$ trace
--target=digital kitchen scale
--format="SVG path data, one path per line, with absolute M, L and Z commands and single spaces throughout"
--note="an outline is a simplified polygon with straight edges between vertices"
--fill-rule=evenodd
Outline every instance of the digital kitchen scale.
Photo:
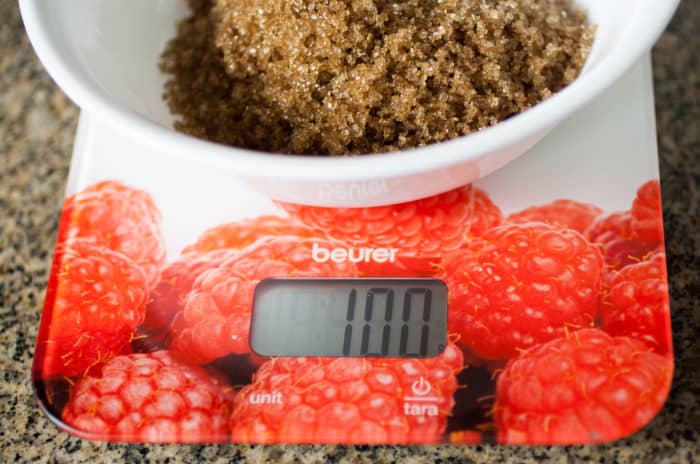
M 85 438 L 108 441 L 387 444 L 481 443 L 570 444 L 610 441 L 631 434 L 648 423 L 661 408 L 669 391 L 673 368 L 668 297 L 658 186 L 658 164 L 650 61 L 647 56 L 596 101 L 560 125 L 529 153 L 476 183 L 429 199 L 385 207 L 342 210 L 278 204 L 228 174 L 143 144 L 87 113 L 81 115 L 52 271 L 36 351 L 32 377 L 42 410 L 63 430 Z

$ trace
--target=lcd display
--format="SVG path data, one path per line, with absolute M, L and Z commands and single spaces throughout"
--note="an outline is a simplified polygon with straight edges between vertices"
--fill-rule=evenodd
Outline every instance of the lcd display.
M 258 354 L 268 356 L 430 357 L 440 354 L 444 349 L 447 338 L 447 289 L 442 281 L 433 279 L 268 279 L 257 285 L 255 293 L 250 340 L 252 349 Z

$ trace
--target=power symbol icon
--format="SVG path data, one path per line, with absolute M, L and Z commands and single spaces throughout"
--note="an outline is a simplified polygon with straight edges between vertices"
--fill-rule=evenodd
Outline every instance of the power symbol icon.
M 420 377 L 418 380 L 414 381 L 411 387 L 414 395 L 419 396 L 424 396 L 430 393 L 432 388 L 430 383 L 423 377 Z

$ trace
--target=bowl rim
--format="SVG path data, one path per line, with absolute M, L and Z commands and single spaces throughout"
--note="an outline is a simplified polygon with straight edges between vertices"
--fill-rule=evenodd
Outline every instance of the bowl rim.
M 38 57 L 60 88 L 83 110 L 102 117 L 111 124 L 150 145 L 166 146 L 176 154 L 211 163 L 244 176 L 260 179 L 294 180 L 307 182 L 366 181 L 401 176 L 409 176 L 447 168 L 477 159 L 493 151 L 503 149 L 538 132 L 544 132 L 590 101 L 623 75 L 626 70 L 658 39 L 673 15 L 681 0 L 667 0 L 663 2 L 648 0 L 643 4 L 654 4 L 653 12 L 643 15 L 636 14 L 631 25 L 634 35 L 628 27 L 614 51 L 581 75 L 569 85 L 546 100 L 507 120 L 471 134 L 446 141 L 421 147 L 393 152 L 353 156 L 318 156 L 277 154 L 228 146 L 199 139 L 162 126 L 116 103 L 92 81 L 84 80 L 78 72 L 66 63 L 48 24 L 48 2 L 33 0 L 18 0 L 26 31 Z M 630 34 L 637 40 L 631 41 Z

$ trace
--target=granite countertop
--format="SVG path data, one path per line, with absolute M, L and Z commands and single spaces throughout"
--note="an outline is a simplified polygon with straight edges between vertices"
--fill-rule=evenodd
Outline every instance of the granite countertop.
M 686 1 L 654 51 L 654 70 L 661 170 L 676 361 L 675 383 L 665 408 L 647 428 L 624 441 L 598 446 L 558 447 L 441 446 L 433 447 L 255 446 L 217 445 L 213 446 L 129 445 L 86 442 L 59 431 L 39 410 L 31 387 L 30 368 L 60 209 L 66 181 L 78 112 L 49 78 L 35 56 L 24 33 L 15 0 L 0 0 L 0 129 L 0 365 L 3 371 L 0 386 L 0 461 L 63 462 L 342 462 L 405 462 L 410 463 L 445 462 L 696 462 L 700 461 L 700 345 L 697 341 L 700 324 L 700 147 L 700 69 L 696 65 L 700 50 L 700 10 L 696 2 Z

